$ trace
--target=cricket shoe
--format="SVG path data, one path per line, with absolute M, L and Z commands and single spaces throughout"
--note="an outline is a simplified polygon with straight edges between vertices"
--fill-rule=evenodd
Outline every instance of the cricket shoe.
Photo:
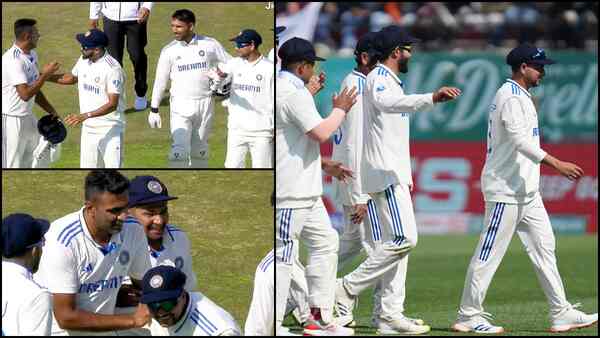
M 574 309 L 580 306 L 580 303 L 578 303 L 574 305 L 573 304 L 572 308 L 565 312 L 563 315 L 552 321 L 552 325 L 549 332 L 557 333 L 570 331 L 575 329 L 584 328 L 596 324 L 598 320 L 598 313 L 590 314 L 591 315 L 586 314 L 581 311 Z
M 412 318 L 404 316 L 404 318 L 416 325 L 425 325 L 425 323 L 423 319 L 417 318 Z M 380 318 L 377 316 L 373 316 L 371 319 L 371 323 L 372 327 L 377 327 L 379 324 Z
M 304 327 L 304 336 L 350 336 L 354 335 L 354 329 L 344 327 L 335 322 L 330 323 L 326 324 L 319 320 L 315 320 L 311 318 Z
M 147 105 L 147 99 L 144 97 L 140 97 L 136 96 L 135 100 L 134 105 L 135 110 L 142 110 L 146 109 Z
M 355 327 L 356 325 L 356 321 L 354 320 L 352 315 L 348 315 L 346 316 L 339 316 L 334 318 L 335 322 L 339 325 L 347 327 Z
M 382 335 L 403 334 L 407 334 L 414 335 L 427 333 L 431 330 L 430 326 L 426 325 L 419 325 L 415 324 L 407 318 L 403 316 L 400 316 L 391 320 L 380 318 L 377 323 L 377 334 Z
M 504 332 L 504 328 L 499 326 L 495 326 L 490 323 L 488 319 L 492 320 L 492 314 L 484 312 L 479 315 L 473 316 L 469 318 L 460 316 L 458 320 L 453 324 L 451 328 L 453 331 L 465 333 L 468 332 L 472 332 L 482 334 L 498 334 Z
M 337 279 L 336 282 L 335 300 L 335 304 L 334 308 L 337 314 L 336 321 L 339 325 L 344 326 L 348 325 L 354 321 L 353 316 L 353 311 L 357 305 L 357 297 L 352 295 L 348 293 L 343 285 L 343 279 Z

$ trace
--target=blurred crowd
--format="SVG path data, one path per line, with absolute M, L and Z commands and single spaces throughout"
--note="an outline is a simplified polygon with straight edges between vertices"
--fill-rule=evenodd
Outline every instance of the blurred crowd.
M 322 51 L 337 51 L 340 56 L 352 55 L 357 39 L 369 31 L 377 31 L 390 24 L 395 24 L 405 27 L 416 37 L 422 40 L 419 49 L 430 50 L 453 50 L 510 47 L 519 42 L 530 42 L 547 48 L 560 49 L 597 50 L 598 26 L 598 2 L 430 2 L 394 2 L 376 3 L 368 2 L 342 3 L 326 2 L 321 9 L 314 36 L 314 44 Z M 276 2 L 276 16 L 291 15 L 301 10 L 305 3 L 298 2 Z

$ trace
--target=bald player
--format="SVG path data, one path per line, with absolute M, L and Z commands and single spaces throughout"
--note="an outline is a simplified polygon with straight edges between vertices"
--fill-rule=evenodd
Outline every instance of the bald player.
M 151 128 L 161 128 L 162 120 L 159 111 L 159 107 L 168 82 L 171 81 L 170 94 L 170 123 L 172 143 L 168 158 L 170 168 L 208 168 L 209 150 L 208 140 L 212 129 L 214 107 L 213 92 L 210 87 L 209 70 L 216 68 L 219 63 L 226 63 L 231 57 L 216 39 L 194 33 L 196 19 L 194 13 L 186 9 L 181 9 L 174 12 L 171 18 L 171 28 L 175 39 L 161 50 L 157 66 L 148 121 Z
M 498 90 L 489 111 L 486 160 L 481 175 L 481 185 L 485 203 L 484 227 L 478 244 L 468 268 L 457 319 L 451 329 L 460 332 L 471 332 L 487 334 L 504 332 L 504 328 L 490 323 L 491 314 L 484 312 L 483 304 L 487 291 L 496 270 L 500 264 L 516 231 L 529 256 L 550 308 L 551 332 L 565 332 L 595 324 L 598 319 L 597 313 L 589 315 L 577 310 L 578 304 L 573 305 L 568 302 L 557 264 L 555 253 L 555 239 L 548 215 L 539 192 L 540 163 L 550 166 L 569 180 L 576 180 L 582 176 L 583 170 L 575 164 L 558 160 L 540 147 L 538 115 L 529 89 L 539 85 L 545 74 L 544 66 L 556 63 L 547 57 L 544 50 L 528 44 L 523 44 L 510 51 L 505 60 L 512 67 L 512 76 Z
M 125 222 L 127 216 L 129 180 L 114 170 L 93 170 L 85 177 L 85 204 L 81 209 L 52 222 L 45 236 L 46 244 L 42 256 L 39 270 L 35 275 L 35 280 L 48 289 L 52 295 L 54 306 L 54 318 L 51 335 L 109 335 L 113 331 L 141 327 L 150 321 L 150 314 L 146 306 L 140 305 L 134 314 L 114 315 L 118 291 L 125 277 L 130 277 L 134 285 L 140 285 L 145 272 L 150 269 L 150 261 L 147 251 L 147 240 L 142 228 Z

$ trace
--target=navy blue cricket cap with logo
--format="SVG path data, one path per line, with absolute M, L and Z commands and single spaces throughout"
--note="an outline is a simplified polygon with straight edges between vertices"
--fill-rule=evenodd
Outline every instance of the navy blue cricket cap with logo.
M 186 280 L 186 275 L 180 270 L 172 266 L 160 265 L 147 271 L 142 280 L 142 292 L 141 303 L 145 304 L 164 301 L 178 298 L 182 294 Z
M 87 48 L 104 47 L 108 45 L 108 38 L 106 34 L 102 31 L 97 29 L 92 29 L 84 33 L 76 34 L 76 38 L 82 46 L 82 47 Z
M 178 197 L 169 196 L 167 188 L 159 179 L 153 176 L 136 176 L 131 180 L 128 192 L 129 194 L 129 207 L 133 207 L 139 205 L 147 204 L 176 199 Z
M 326 61 L 326 59 L 317 56 L 314 48 L 312 44 L 308 41 L 304 39 L 296 37 L 293 37 L 285 42 L 278 50 L 278 55 L 283 63 L 288 63 L 302 61 Z
M 384 28 L 377 32 L 376 41 L 376 45 L 378 50 L 385 54 L 393 50 L 397 47 L 411 46 L 412 44 L 421 41 L 413 37 L 404 29 L 398 26 L 392 25 Z
M 44 219 L 37 219 L 27 214 L 20 213 L 16 213 L 7 216 L 2 221 L 2 255 L 7 258 L 24 255 L 23 254 L 29 249 L 39 244 L 42 240 L 50 225 L 48 221 Z
M 249 43 L 254 42 L 255 47 L 259 46 L 262 42 L 262 38 L 259 33 L 252 29 L 244 29 L 235 37 L 230 39 L 229 41 L 233 41 L 239 44 L 240 43 Z
M 357 42 L 354 53 L 355 56 L 357 56 L 364 52 L 368 53 L 369 55 L 373 55 L 378 52 L 377 47 L 376 41 L 378 34 L 377 32 L 368 32 L 361 37 Z
M 506 58 L 506 63 L 509 65 L 519 65 L 522 63 L 545 65 L 554 64 L 555 62 L 554 60 L 547 58 L 544 50 L 540 48 L 537 48 L 530 44 L 524 43 L 511 50 L 508 54 Z

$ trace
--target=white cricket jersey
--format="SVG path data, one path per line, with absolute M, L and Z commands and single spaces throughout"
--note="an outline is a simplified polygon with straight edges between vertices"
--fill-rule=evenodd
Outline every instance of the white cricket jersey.
M 209 69 L 215 68 L 220 63 L 226 63 L 232 58 L 215 38 L 195 34 L 190 42 L 180 41 L 174 40 L 162 49 L 158 61 L 151 103 L 151 107 L 159 107 L 160 102 L 169 80 L 171 81 L 170 93 L 172 97 L 187 99 L 198 99 L 210 97 L 212 94 L 209 83 L 209 78 L 208 73 Z
M 164 231 L 162 247 L 158 252 L 148 245 L 147 252 L 150 258 L 151 266 L 154 267 L 161 265 L 167 265 L 175 267 L 181 270 L 185 273 L 187 277 L 185 287 L 186 290 L 191 292 L 196 289 L 197 279 L 193 271 L 192 263 L 190 242 L 186 233 L 177 227 L 171 224 L 167 224 Z M 129 216 L 126 221 L 127 224 L 135 225 L 143 230 L 143 226 L 139 223 L 135 217 Z
M 114 21 L 133 21 L 138 19 L 139 10 L 143 7 L 151 10 L 154 2 L 90 2 L 90 19 L 99 19 L 100 13 L 104 16 Z
M 362 193 L 369 193 L 381 192 L 391 185 L 401 183 L 412 185 L 411 168 L 409 148 L 409 119 L 410 113 L 428 110 L 434 106 L 432 93 L 407 95 L 404 93 L 402 81 L 388 68 L 384 64 L 379 64 L 367 76 L 365 92 L 363 98 L 364 116 L 365 116 L 363 133 L 364 145 L 363 150 L 361 171 Z
M 529 92 L 510 78 L 497 91 L 489 111 L 487 142 L 487 155 L 481 178 L 482 191 L 486 202 L 520 203 L 527 203 L 534 199 L 539 192 L 540 170 L 540 163 L 547 153 L 540 148 L 540 138 L 537 113 Z
M 83 114 L 94 111 L 109 102 L 108 94 L 119 94 L 119 99 L 117 108 L 112 112 L 103 116 L 86 119 L 82 125 L 87 128 L 111 128 L 117 126 L 124 127 L 125 123 L 125 93 L 124 86 L 125 76 L 122 68 L 116 60 L 105 51 L 105 54 L 95 62 L 80 57 L 71 72 L 78 80 L 77 84 L 79 96 L 80 113 Z
M 29 54 L 24 53 L 19 47 L 13 44 L 2 56 L 2 114 L 12 116 L 24 116 L 32 114 L 32 109 L 35 102 L 35 95 L 27 101 L 23 101 L 18 94 L 16 90 L 16 85 L 22 84 L 26 84 L 30 86 L 39 78 L 38 63 L 37 53 L 32 49 Z
M 12 262 L 2 261 L 2 336 L 49 336 L 51 332 L 52 320 L 52 301 L 50 293 L 33 280 L 31 272 L 21 265 Z
M 185 311 L 185 315 L 174 325 L 166 328 L 161 326 L 156 320 L 152 320 L 150 327 L 153 336 L 207 336 L 230 335 L 241 335 L 241 331 L 238 325 L 230 314 L 199 292 L 189 292 L 190 300 Z
M 268 56 L 268 60 L 272 62 L 273 63 L 275 63 L 275 49 L 273 48 L 269 51 Z
M 278 73 L 276 93 L 276 200 L 277 208 L 302 208 L 312 206 L 322 194 L 321 159 L 319 142 L 312 139 L 306 134 L 323 121 L 316 108 L 313 97 L 305 86 L 303 81 L 295 75 L 287 71 L 282 71 Z
M 347 114 L 343 122 L 333 136 L 334 140 L 333 145 L 332 160 L 338 161 L 342 163 L 354 172 L 354 179 L 350 180 L 349 184 L 334 179 L 334 195 L 339 203 L 349 206 L 360 204 L 366 204 L 369 198 L 367 194 L 361 193 L 360 165 L 363 137 L 363 96 L 366 84 L 366 76 L 354 69 L 351 73 L 346 76 L 341 85 L 340 92 L 345 88 L 351 89 L 356 88 L 358 95 L 355 103 Z
M 104 248 L 92 239 L 85 221 L 82 208 L 78 211 L 67 215 L 53 222 L 45 236 L 46 242 L 42 256 L 39 270 L 35 275 L 36 281 L 53 293 L 75 294 L 77 309 L 98 314 L 114 314 L 118 290 L 127 276 L 137 280 L 142 280 L 145 272 L 151 268 L 149 256 L 147 252 L 147 241 L 143 228 L 125 222 L 121 231 L 111 237 L 109 244 Z M 107 334 L 101 332 L 79 331 L 67 330 L 70 335 L 97 335 Z M 62 331 L 54 320 L 52 332 L 57 333 Z
M 274 311 L 275 307 L 274 300 L 274 294 L 275 290 L 274 283 L 275 274 L 274 267 L 274 250 L 271 250 L 262 260 L 257 267 L 255 274 L 253 295 L 247 319 L 245 323 L 244 332 L 246 336 L 274 336 Z
M 231 93 L 229 99 L 228 109 L 229 113 L 228 120 L 228 132 L 244 136 L 273 137 L 274 115 L 273 99 L 274 93 L 274 71 L 273 64 L 262 55 L 252 63 L 240 57 L 233 58 L 227 62 L 223 67 L 223 72 L 232 74 Z

